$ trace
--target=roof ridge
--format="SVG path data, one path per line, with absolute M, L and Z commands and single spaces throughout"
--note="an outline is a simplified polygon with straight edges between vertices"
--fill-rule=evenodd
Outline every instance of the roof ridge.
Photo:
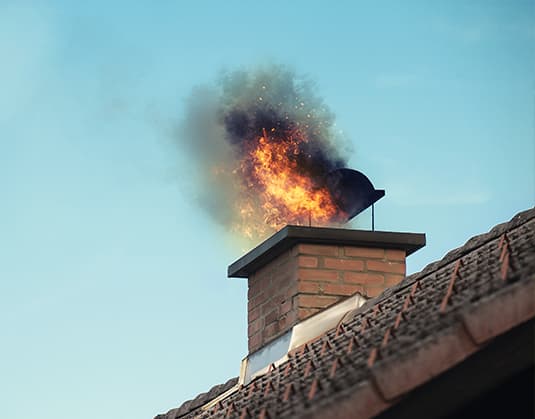
M 488 232 L 473 236 L 466 241 L 464 245 L 451 250 L 442 258 L 428 264 L 420 271 L 414 273 L 406 277 L 398 284 L 388 288 L 376 297 L 368 300 L 360 307 L 349 312 L 343 317 L 345 319 L 354 317 L 358 313 L 365 312 L 370 308 L 386 300 L 396 293 L 411 286 L 417 281 L 435 272 L 472 252 L 490 242 L 498 238 L 503 234 L 515 230 L 535 218 L 535 206 L 516 214 L 508 221 L 498 224 L 491 228 Z
M 178 419 L 190 413 L 209 402 L 235 385 L 238 381 L 238 377 L 234 377 L 221 384 L 215 385 L 207 392 L 201 393 L 194 398 L 183 402 L 178 408 L 174 408 L 163 414 L 158 415 L 153 419 Z
M 464 245 L 451 250 L 442 258 L 428 264 L 420 271 L 412 274 L 406 277 L 402 284 L 409 285 L 415 280 L 421 277 L 426 276 L 436 271 L 454 261 L 460 258 L 491 241 L 496 239 L 504 233 L 518 228 L 535 218 L 535 206 L 515 215 L 508 221 L 499 224 L 490 229 L 487 233 L 483 233 L 472 237 L 467 240 Z

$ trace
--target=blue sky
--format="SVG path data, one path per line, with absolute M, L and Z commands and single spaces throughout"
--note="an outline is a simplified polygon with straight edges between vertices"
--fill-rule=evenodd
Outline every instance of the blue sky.
M 318 92 L 337 115 L 337 125 L 352 144 L 351 167 L 364 171 L 388 195 L 376 205 L 376 227 L 381 230 L 427 232 L 428 246 L 409 258 L 408 272 L 417 271 L 468 239 L 534 204 L 535 188 L 534 104 L 535 82 L 534 54 L 535 28 L 534 5 L 531 1 L 335 2 L 312 1 L 81 2 L 0 0 L 0 355 L 0 404 L 3 418 L 70 418 L 150 418 L 239 373 L 239 362 L 246 354 L 246 282 L 226 279 L 226 267 L 242 254 L 242 249 L 191 200 L 191 165 L 174 144 L 173 133 L 183 114 L 184 102 L 194 86 L 214 81 L 221 69 L 235 69 L 273 62 L 287 65 L 315 80 Z M 352 223 L 355 228 L 369 228 L 368 212 Z

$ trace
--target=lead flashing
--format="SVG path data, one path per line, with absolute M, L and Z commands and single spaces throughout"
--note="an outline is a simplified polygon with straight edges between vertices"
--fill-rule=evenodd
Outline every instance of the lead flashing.
M 317 227 L 309 227 L 288 225 L 263 242 L 255 248 L 233 263 L 228 268 L 228 277 L 248 278 L 250 274 L 254 272 L 297 244 L 303 243 L 312 244 L 341 245 L 404 250 L 408 256 L 426 245 L 426 234 L 420 233 L 390 232 Z

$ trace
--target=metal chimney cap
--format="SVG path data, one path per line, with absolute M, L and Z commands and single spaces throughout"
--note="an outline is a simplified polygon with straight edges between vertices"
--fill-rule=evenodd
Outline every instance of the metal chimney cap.
M 326 177 L 326 184 L 338 208 L 346 214 L 348 221 L 372 205 L 380 199 L 385 196 L 385 191 L 381 189 L 375 189 L 371 181 L 361 172 L 353 169 L 345 168 L 340 168 L 329 172 Z

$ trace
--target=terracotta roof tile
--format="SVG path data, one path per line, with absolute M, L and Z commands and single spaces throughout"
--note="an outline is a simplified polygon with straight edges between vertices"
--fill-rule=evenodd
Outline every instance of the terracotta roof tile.
M 355 417 L 371 417 L 388 408 L 413 389 L 449 369 L 480 349 L 491 339 L 526 321 L 535 317 L 535 208 L 516 215 L 509 223 L 499 224 L 488 233 L 472 238 L 462 247 L 449 252 L 443 259 L 427 266 L 422 272 L 412 275 L 361 307 L 347 314 L 339 325 L 317 339 L 295 350 L 289 360 L 230 395 L 222 403 L 225 409 L 202 410 L 197 403 L 180 408 L 182 417 L 172 411 L 158 417 L 162 419 L 186 418 L 261 417 L 293 418 L 298 417 L 324 417 L 327 408 L 329 418 Z
M 171 410 L 165 414 L 157 415 L 154 419 L 178 419 L 197 409 L 231 388 L 238 383 L 238 376 L 230 379 L 225 383 L 213 386 L 208 392 L 200 394 L 193 399 L 185 402 L 179 407 Z

